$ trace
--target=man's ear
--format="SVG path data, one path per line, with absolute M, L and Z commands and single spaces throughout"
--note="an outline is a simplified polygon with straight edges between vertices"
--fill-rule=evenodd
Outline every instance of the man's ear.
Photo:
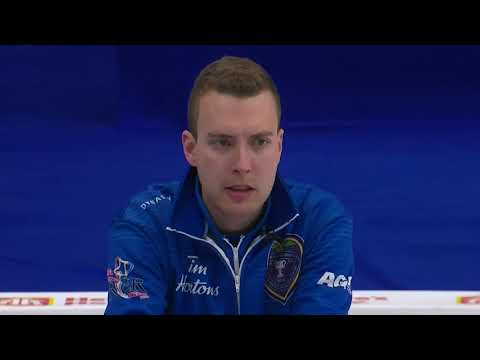
M 281 156 L 283 145 L 283 139 L 284 131 L 283 129 L 279 129 L 278 134 L 279 140 L 278 144 L 279 148 L 279 152 Z
M 197 165 L 195 149 L 196 147 L 196 141 L 193 135 L 190 131 L 186 130 L 185 129 L 182 133 L 182 142 L 184 154 L 187 161 L 190 165 L 194 167 Z

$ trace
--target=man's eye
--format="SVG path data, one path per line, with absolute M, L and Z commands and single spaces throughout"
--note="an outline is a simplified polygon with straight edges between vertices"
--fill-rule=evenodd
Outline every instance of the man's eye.
M 210 143 L 213 145 L 217 145 L 221 147 L 230 147 L 232 144 L 230 140 L 226 139 L 215 139 L 217 140 L 212 140 Z
M 266 138 L 258 138 L 254 140 L 254 145 L 258 147 L 262 147 L 270 143 L 270 140 Z

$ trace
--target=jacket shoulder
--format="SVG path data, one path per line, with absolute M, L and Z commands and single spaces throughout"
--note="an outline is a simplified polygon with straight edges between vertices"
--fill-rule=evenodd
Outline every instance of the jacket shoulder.
M 123 221 L 139 225 L 147 229 L 156 228 L 165 224 L 169 219 L 174 202 L 178 191 L 179 181 L 161 184 L 157 183 L 148 185 L 146 189 L 132 196 L 125 207 L 119 210 L 114 217 L 114 221 Z
M 334 194 L 315 185 L 301 183 L 289 180 L 288 179 L 285 183 L 290 196 L 295 206 L 299 211 L 303 215 L 308 219 L 314 219 L 318 226 L 325 225 L 340 217 L 347 217 L 351 218 L 351 215 L 340 200 Z

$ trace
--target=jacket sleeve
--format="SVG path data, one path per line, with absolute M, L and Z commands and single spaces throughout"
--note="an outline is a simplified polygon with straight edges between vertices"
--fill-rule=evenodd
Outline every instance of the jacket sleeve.
M 167 263 L 165 256 L 153 245 L 152 236 L 146 228 L 137 222 L 124 218 L 114 220 L 111 229 L 109 239 L 107 276 L 108 280 L 108 304 L 104 315 L 119 315 L 136 314 L 143 315 L 164 314 L 166 309 L 167 275 Z
M 297 286 L 292 296 L 291 314 L 329 315 L 347 315 L 352 301 L 351 283 L 354 269 L 352 242 L 353 221 L 349 215 L 343 214 L 333 220 L 319 232 L 312 231 L 312 235 L 305 244 L 302 267 Z

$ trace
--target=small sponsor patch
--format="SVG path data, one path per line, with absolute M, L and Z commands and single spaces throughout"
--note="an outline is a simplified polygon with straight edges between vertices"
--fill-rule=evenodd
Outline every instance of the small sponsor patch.
M 336 274 L 332 272 L 325 272 L 322 276 L 317 282 L 317 284 L 323 286 L 327 286 L 331 288 L 343 287 L 346 291 L 347 290 L 350 295 L 352 294 L 351 285 L 352 280 L 352 276 L 338 275 L 337 277 Z
M 171 196 L 166 196 L 162 194 L 163 195 L 156 196 L 153 198 L 147 201 L 143 202 L 140 206 L 143 210 L 146 210 L 148 207 L 153 206 L 164 200 L 172 201 L 171 200 Z
M 278 237 L 274 240 L 270 250 L 267 262 L 267 272 L 264 287 L 265 291 L 273 298 L 285 305 L 296 284 L 299 276 L 303 252 L 303 241 L 298 235 L 288 234 L 283 238 Z
M 133 271 L 134 264 L 119 257 L 115 257 L 115 267 L 113 270 L 109 269 L 107 271 L 107 276 L 110 290 L 115 294 L 125 299 L 135 298 L 137 297 L 141 299 L 148 299 L 149 297 L 143 285 L 143 279 L 139 278 L 129 278 L 129 274 Z

